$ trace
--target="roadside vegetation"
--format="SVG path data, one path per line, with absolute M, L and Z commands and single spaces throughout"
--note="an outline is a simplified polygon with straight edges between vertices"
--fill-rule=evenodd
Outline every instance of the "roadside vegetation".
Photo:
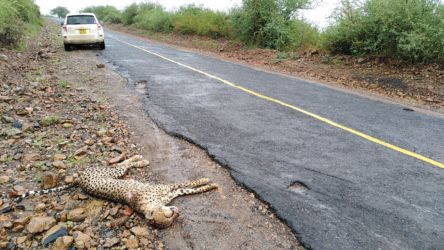
M 299 53 L 308 49 L 320 51 L 329 54 L 342 54 L 360 57 L 377 57 L 388 58 L 410 63 L 439 63 L 444 65 L 444 5 L 438 0 L 367 0 L 359 1 L 343 0 L 332 16 L 332 24 L 324 30 L 320 30 L 300 17 L 300 11 L 314 6 L 314 0 L 243 0 L 241 5 L 231 9 L 228 13 L 215 11 L 197 5 L 185 5 L 174 11 L 167 11 L 161 4 L 149 3 L 131 4 L 121 11 L 111 6 L 95 6 L 87 8 L 83 11 L 94 12 L 103 22 L 118 23 L 151 32 L 186 34 L 239 41 L 248 46 L 273 49 L 285 52 Z
M 35 35 L 42 24 L 39 8 L 32 0 L 0 0 L 0 47 L 16 47 L 21 45 L 22 37 L 25 35 Z

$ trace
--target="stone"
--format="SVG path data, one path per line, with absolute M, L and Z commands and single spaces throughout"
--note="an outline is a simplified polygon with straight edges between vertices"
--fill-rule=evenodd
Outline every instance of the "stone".
M 56 154 L 53 156 L 53 160 L 56 161 L 62 161 L 68 158 L 67 157 L 67 156 L 63 154 Z
M 52 166 L 59 169 L 66 169 L 66 164 L 62 161 L 54 161 L 53 163 L 52 161 Z
M 19 108 L 15 110 L 15 113 L 20 116 L 25 116 L 29 114 L 29 112 L 24 108 Z
M 27 114 L 32 114 L 34 110 L 32 107 L 28 107 L 24 109 L 29 113 Z
M 2 130 L 0 134 L 6 135 L 8 137 L 13 137 L 19 135 L 23 134 L 21 133 L 23 132 L 19 129 L 15 128 L 8 128 L 10 129 L 6 129 Z
M 88 153 L 87 152 L 88 147 L 83 147 L 81 148 L 76 151 L 75 151 L 74 155 L 77 156 L 82 156 Z
M 30 162 L 39 161 L 41 159 L 39 154 L 31 153 L 24 155 L 24 157 L 23 158 L 25 162 Z
M 53 245 L 52 249 L 55 250 L 68 250 L 73 243 L 74 242 L 74 238 L 71 236 L 63 236 L 59 238 L 57 238 L 57 239 Z
M 9 182 L 10 178 L 9 176 L 0 176 L 0 184 L 4 184 L 8 182 Z
M 15 128 L 19 129 L 21 130 L 23 126 L 23 125 L 20 121 L 16 120 L 14 120 L 12 124 L 12 127 Z
M 63 123 L 62 126 L 65 128 L 72 128 L 73 126 L 73 124 L 69 122 L 65 122 L 67 123 Z
M 91 237 L 88 235 L 79 231 L 75 231 L 73 234 L 74 242 L 75 242 L 75 246 L 77 249 L 81 249 L 90 248 L 91 244 Z
M 123 153 L 118 156 L 108 160 L 108 164 L 112 165 L 123 161 L 125 159 L 126 155 L 127 154 Z
M 136 237 L 132 236 L 131 235 L 128 239 L 124 240 L 125 242 L 125 246 L 129 249 L 137 249 L 139 246 L 138 239 Z
M 114 246 L 118 244 L 119 243 L 119 239 L 115 237 L 111 238 L 108 238 L 106 239 L 104 244 L 103 246 L 107 248 L 113 247 Z
M 42 187 L 43 189 L 47 189 L 55 187 L 58 185 L 59 181 L 58 175 L 57 175 L 53 173 L 46 173 L 43 175 L 42 182 Z
M 97 64 L 97 66 L 96 64 L 97 68 L 105 68 L 105 65 L 103 64 Z
M 7 62 L 8 62 L 9 58 L 5 55 L 4 54 L 0 54 L 0 61 Z
M 26 216 L 19 218 L 13 221 L 13 225 L 15 226 L 19 225 L 23 226 L 27 224 L 31 218 L 31 216 Z
M 68 213 L 67 219 L 71 221 L 78 222 L 82 221 L 86 218 L 85 209 L 83 208 L 76 208 L 72 210 Z
M 75 178 L 71 175 L 67 176 L 65 176 L 64 181 L 66 184 L 70 184 L 73 183 L 74 179 Z
M 19 245 L 20 245 L 26 241 L 27 240 L 27 236 L 21 236 L 23 237 L 18 237 L 16 240 L 16 244 Z
M 68 235 L 68 231 L 65 225 L 61 224 L 59 224 L 46 231 L 42 239 L 42 243 L 44 247 L 46 247 L 50 244 L 57 240 L 60 237 L 66 236 Z
M 2 116 L 2 120 L 6 122 L 7 123 L 13 123 L 15 121 L 14 118 L 4 115 Z
M 94 140 L 90 139 L 88 139 L 84 141 L 84 144 L 90 146 L 92 146 L 94 144 Z
M 127 222 L 130 217 L 128 216 L 123 216 L 121 217 L 116 219 L 110 222 L 110 227 L 113 228 L 118 228 L 122 226 Z
M 137 226 L 130 229 L 130 230 L 134 235 L 139 236 L 148 236 L 149 234 L 148 229 L 145 227 L 139 226 Z
M 39 216 L 35 217 L 32 217 L 26 228 L 29 233 L 40 233 L 47 230 L 56 224 L 56 220 L 52 217 L 44 216 Z
M 45 210 L 46 206 L 46 204 L 44 203 L 39 203 L 35 206 L 34 210 L 37 212 L 41 212 Z

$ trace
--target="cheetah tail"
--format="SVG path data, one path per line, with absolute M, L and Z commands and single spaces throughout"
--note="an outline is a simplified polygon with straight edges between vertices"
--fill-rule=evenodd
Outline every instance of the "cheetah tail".
M 64 190 L 68 189 L 76 185 L 74 184 L 69 184 L 67 185 L 63 185 L 58 187 L 42 190 L 33 190 L 26 192 L 18 197 L 17 196 L 14 200 L 15 203 L 21 202 L 24 198 L 35 195 L 42 195 L 47 194 L 60 192 Z

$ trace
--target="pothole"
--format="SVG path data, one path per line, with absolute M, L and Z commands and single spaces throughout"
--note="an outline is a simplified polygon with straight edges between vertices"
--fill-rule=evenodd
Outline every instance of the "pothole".
M 137 81 L 135 85 L 135 89 L 138 93 L 142 94 L 146 94 L 147 92 L 147 85 L 148 81 L 146 80 L 140 80 L 138 81 Z
M 295 181 L 291 183 L 287 188 L 289 190 L 296 193 L 300 193 L 301 194 L 306 192 L 306 191 L 310 189 L 302 182 L 300 181 Z

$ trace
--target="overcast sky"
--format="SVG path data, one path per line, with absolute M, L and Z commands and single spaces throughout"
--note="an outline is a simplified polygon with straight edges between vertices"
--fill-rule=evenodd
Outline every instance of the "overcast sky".
M 34 0 L 40 7 L 42 14 L 49 14 L 50 10 L 58 6 L 63 6 L 68 8 L 72 12 L 76 12 L 88 6 L 95 5 L 113 5 L 119 9 L 123 9 L 126 6 L 134 2 L 145 2 L 140 0 L 97 0 L 93 1 L 89 0 L 67 0 L 63 1 L 57 0 Z M 212 0 L 163 0 L 158 2 L 165 6 L 168 10 L 172 10 L 182 5 L 194 3 L 195 4 L 204 6 L 212 9 L 225 11 L 236 5 L 240 4 L 242 0 L 226 0 L 222 1 Z M 311 10 L 304 11 L 303 16 L 311 22 L 321 27 L 327 26 L 328 22 L 328 17 L 339 2 L 341 0 L 321 0 L 317 7 Z

